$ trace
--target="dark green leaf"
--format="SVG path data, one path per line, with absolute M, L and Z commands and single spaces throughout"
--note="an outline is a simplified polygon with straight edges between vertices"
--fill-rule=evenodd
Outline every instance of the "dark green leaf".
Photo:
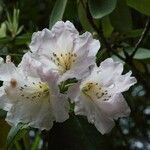
M 138 11 L 146 15 L 150 16 L 150 0 L 127 0 L 127 4 Z
M 29 33 L 19 36 L 16 37 L 14 43 L 15 41 L 16 46 L 17 45 L 27 44 L 30 43 L 32 34 L 30 33 Z
M 20 139 L 27 131 L 26 127 L 27 129 L 27 125 L 25 125 L 21 123 L 20 122 L 17 126 L 13 126 L 9 132 L 9 133 L 7 137 L 6 145 L 7 149 L 11 147 L 12 145 L 12 143 L 13 145 L 15 141 Z
M 51 29 L 54 24 L 58 21 L 62 19 L 65 9 L 67 2 L 67 0 L 57 0 L 55 3 L 55 4 L 50 16 L 49 29 Z
M 132 19 L 131 14 L 129 8 L 126 4 L 126 0 L 119 0 L 117 3 L 116 9 L 110 14 L 110 16 L 111 22 L 116 31 L 123 32 L 124 32 L 128 31 L 132 29 Z
M 111 24 L 109 17 L 110 16 L 107 16 L 103 18 L 102 21 L 102 26 L 103 32 L 105 37 L 108 38 L 110 37 L 112 33 L 114 28 L 113 27 Z
M 93 32 L 94 30 L 90 24 L 90 23 L 87 17 L 85 9 L 82 4 L 80 0 L 79 2 L 78 7 L 78 14 L 80 22 L 82 26 L 85 31 Z
M 109 14 L 114 10 L 116 6 L 117 0 L 88 0 L 89 8 L 91 13 L 94 18 L 98 19 L 103 17 Z

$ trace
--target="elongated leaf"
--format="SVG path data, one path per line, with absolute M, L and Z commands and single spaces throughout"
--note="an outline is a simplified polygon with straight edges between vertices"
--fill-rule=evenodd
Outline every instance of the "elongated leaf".
M 37 150 L 39 146 L 41 140 L 41 136 L 40 138 L 39 133 L 37 133 L 37 134 L 34 141 L 33 141 L 32 145 L 31 150 Z
M 49 28 L 50 30 L 52 27 L 57 21 L 62 19 L 65 9 L 67 2 L 67 0 L 57 0 L 55 3 L 55 5 L 53 9 L 50 17 Z
M 108 38 L 110 37 L 112 33 L 114 28 L 113 27 L 111 24 L 109 17 L 110 16 L 107 16 L 103 18 L 102 21 L 102 26 L 103 32 L 105 37 Z
M 17 126 L 12 127 L 7 137 L 6 145 L 7 149 L 11 147 L 12 145 L 12 143 L 13 145 L 15 141 L 20 139 L 27 131 L 26 127 L 27 129 L 27 125 L 21 124 L 22 123 L 18 124 Z
M 78 6 L 78 14 L 80 22 L 82 26 L 85 31 L 93 32 L 94 30 L 90 24 L 90 23 L 87 17 L 85 9 L 84 9 L 82 4 L 80 0 Z
M 131 30 L 132 28 L 132 21 L 131 14 L 129 8 L 126 3 L 126 0 L 119 0 L 117 3 L 116 9 L 110 14 L 110 19 L 112 24 L 116 31 L 122 32 L 126 32 Z
M 127 0 L 127 4 L 131 7 L 144 14 L 150 16 L 150 0 Z
M 94 18 L 98 19 L 103 17 L 109 14 L 114 10 L 116 6 L 117 0 L 88 0 L 89 8 L 91 13 Z
M 136 53 L 133 58 L 137 60 L 145 60 L 143 61 L 148 60 L 150 59 L 150 50 L 148 49 L 143 48 L 139 48 L 137 52 Z M 134 48 L 132 47 L 128 47 L 130 48 L 126 48 L 125 50 L 130 56 L 134 50 Z M 117 56 L 113 55 L 112 57 L 116 60 L 119 61 L 124 62 L 120 60 Z M 125 57 L 125 56 L 122 50 L 120 53 L 119 51 L 119 55 L 121 55 L 124 59 Z

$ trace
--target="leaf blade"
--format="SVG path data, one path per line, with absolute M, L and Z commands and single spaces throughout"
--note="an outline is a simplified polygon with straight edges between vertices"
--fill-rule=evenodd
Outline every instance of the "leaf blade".
M 50 16 L 49 29 L 53 28 L 52 27 L 57 21 L 62 19 L 65 9 L 67 2 L 67 0 L 57 0 L 55 3 L 54 7 Z

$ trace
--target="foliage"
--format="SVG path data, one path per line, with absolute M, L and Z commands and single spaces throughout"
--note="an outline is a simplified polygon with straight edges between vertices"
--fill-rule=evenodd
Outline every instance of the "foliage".
M 112 57 L 117 60 L 123 62 L 126 68 L 125 72 L 132 70 L 134 76 L 137 78 L 138 82 L 132 89 L 124 94 L 131 108 L 132 112 L 129 118 L 118 119 L 117 126 L 108 135 L 102 135 L 98 133 L 94 126 L 88 123 L 84 117 L 74 117 L 71 110 L 70 113 L 71 118 L 62 124 L 56 123 L 52 129 L 48 132 L 44 131 L 38 131 L 35 129 L 31 129 L 25 130 L 26 126 L 22 124 L 12 128 L 11 128 L 8 135 L 9 126 L 3 121 L 7 113 L 0 109 L 0 135 L 4 137 L 0 139 L 0 149 L 5 149 L 6 147 L 9 149 L 30 149 L 34 150 L 39 149 L 50 149 L 57 150 L 61 149 L 76 150 L 82 149 L 91 150 L 107 150 L 126 149 L 137 150 L 139 149 L 148 150 L 150 146 L 149 142 L 150 132 L 150 104 L 149 100 L 150 80 L 149 78 L 150 74 L 150 23 L 150 0 L 68 0 L 31 0 L 1 0 L 0 3 L 0 54 L 4 59 L 6 55 L 10 54 L 17 65 L 21 59 L 23 54 L 29 49 L 28 45 L 31 39 L 32 33 L 45 27 L 51 28 L 54 23 L 59 20 L 68 20 L 72 21 L 80 32 L 91 31 L 94 37 L 99 39 L 102 45 L 100 50 L 97 55 L 97 64 L 98 64 L 107 57 Z M 6 141 L 6 135 L 8 136 Z

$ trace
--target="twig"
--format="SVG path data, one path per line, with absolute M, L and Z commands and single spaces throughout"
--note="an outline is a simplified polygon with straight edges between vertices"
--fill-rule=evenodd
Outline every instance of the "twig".
M 148 18 L 146 22 L 145 27 L 142 33 L 140 38 L 136 44 L 135 43 L 135 48 L 133 52 L 130 56 L 130 58 L 133 58 L 136 53 L 138 50 L 138 49 L 142 42 L 145 38 L 150 28 L 150 18 Z

